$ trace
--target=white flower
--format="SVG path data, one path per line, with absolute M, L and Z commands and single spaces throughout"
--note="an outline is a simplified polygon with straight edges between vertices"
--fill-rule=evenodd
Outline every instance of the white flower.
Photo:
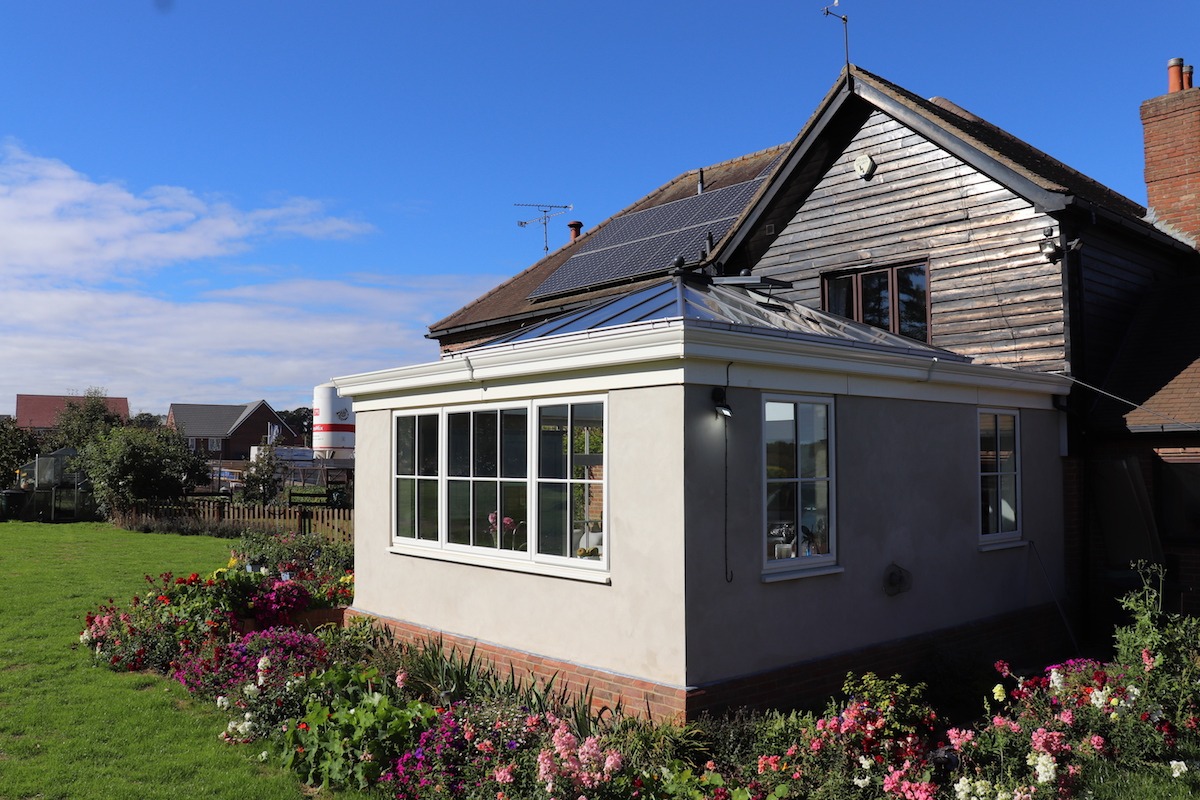
M 870 777 L 860 777 L 859 778 L 855 778 L 851 781 L 859 788 L 864 788 L 868 786 L 871 782 Z
M 264 750 L 260 753 L 258 758 L 260 762 L 265 762 L 269 760 L 269 752 Z
M 260 690 L 258 686 L 254 684 L 247 684 L 243 689 L 243 693 L 247 698 L 252 699 L 258 696 L 260 692 Z
M 1127 699 L 1130 704 L 1137 699 L 1140 695 L 1140 690 L 1135 686 L 1131 685 L 1126 688 Z
M 1035 768 L 1036 781 L 1040 784 L 1045 784 L 1053 782 L 1057 776 L 1057 766 L 1053 756 L 1047 753 L 1031 753 L 1027 756 L 1027 764 Z
M 257 664 L 257 668 L 259 672 L 263 672 L 270 668 L 271 662 L 268 655 L 263 655 L 259 660 Z
M 1049 678 L 1051 688 L 1056 691 L 1061 691 L 1065 686 L 1065 678 L 1062 672 L 1056 669 L 1052 669 Z
M 1107 687 L 1092 692 L 1090 699 L 1091 704 L 1096 708 L 1103 709 L 1108 702 L 1111 690 Z
M 217 697 L 216 704 L 219 709 L 226 710 L 230 707 L 230 702 L 227 696 L 222 695 Z
M 1170 761 L 1169 764 L 1173 777 L 1177 778 L 1189 770 L 1186 763 L 1182 761 Z
M 872 768 L 875 762 L 869 757 L 864 755 L 865 756 L 859 756 L 858 760 L 860 765 L 864 770 L 868 770 Z

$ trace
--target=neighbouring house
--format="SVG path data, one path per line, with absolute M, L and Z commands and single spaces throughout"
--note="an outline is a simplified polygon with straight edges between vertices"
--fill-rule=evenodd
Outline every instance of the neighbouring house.
M 504 663 L 595 690 L 597 699 L 684 717 L 735 703 L 799 703 L 836 686 L 847 669 L 903 669 L 929 657 L 963 659 L 1065 645 L 1079 621 L 1113 595 L 1112 545 L 1153 554 L 1164 542 L 1151 524 L 1108 537 L 1115 524 L 1093 512 L 1119 464 L 1130 496 L 1152 510 L 1154 485 L 1132 470 L 1140 440 L 1137 415 L 1114 414 L 1100 401 L 1121 386 L 1123 400 L 1188 396 L 1166 370 L 1114 383 L 1116 365 L 1137 359 L 1128 339 L 1163 288 L 1188 285 L 1200 264 L 1183 220 L 1152 192 L 1153 213 L 944 99 L 927 100 L 852 65 L 840 77 L 793 142 L 684 174 L 588 231 L 573 222 L 570 243 L 430 328 L 443 349 L 441 361 L 334 379 L 339 393 L 353 398 L 357 427 L 356 612 L 376 616 L 407 637 L 438 635 Z M 1177 375 L 1198 359 L 1194 336 L 1169 345 Z M 1200 114 L 1191 111 L 1179 135 L 1195 150 Z M 1180 86 L 1177 104 L 1200 109 L 1200 89 Z M 1145 351 L 1164 346 L 1146 324 Z M 1160 124 L 1146 118 L 1147 153 Z
M 34 431 L 48 431 L 55 428 L 59 414 L 70 404 L 80 404 L 84 398 L 77 396 L 16 394 L 15 422 L 18 427 Z M 104 397 L 103 400 L 109 411 L 117 415 L 123 420 L 128 420 L 130 415 L 128 399 L 123 397 Z
M 252 447 L 268 443 L 297 447 L 301 443 L 296 435 L 264 399 L 237 405 L 172 403 L 169 409 L 166 425 L 187 438 L 189 449 L 210 460 L 250 460 Z

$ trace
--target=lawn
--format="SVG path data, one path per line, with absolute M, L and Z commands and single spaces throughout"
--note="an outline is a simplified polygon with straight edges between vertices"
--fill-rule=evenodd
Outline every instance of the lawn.
M 217 740 L 229 717 L 196 704 L 179 684 L 152 674 L 120 674 L 92 665 L 87 651 L 76 646 L 86 612 L 111 597 L 122 601 L 145 588 L 144 574 L 206 572 L 226 564 L 230 540 L 126 532 L 105 524 L 54 525 L 0 522 L 0 564 L 5 578 L 0 585 L 0 790 L 0 798 L 92 798 L 144 800 L 199 796 L 210 798 L 295 798 L 314 794 L 276 764 L 259 764 L 251 748 L 231 746 Z

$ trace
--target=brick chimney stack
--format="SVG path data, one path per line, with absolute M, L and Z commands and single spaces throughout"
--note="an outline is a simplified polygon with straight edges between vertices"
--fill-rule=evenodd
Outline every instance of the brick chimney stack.
M 1144 131 L 1145 171 L 1150 219 L 1159 226 L 1185 239 L 1194 246 L 1200 243 L 1200 88 L 1192 88 L 1191 67 L 1185 67 L 1181 57 L 1168 61 L 1168 93 L 1144 101 L 1140 109 Z

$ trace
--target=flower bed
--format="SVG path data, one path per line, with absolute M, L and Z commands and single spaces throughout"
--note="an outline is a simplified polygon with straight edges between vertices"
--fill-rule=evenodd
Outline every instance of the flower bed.
M 311 610 L 315 598 L 337 596 L 350 584 L 344 574 L 318 574 L 313 548 L 290 554 L 281 542 L 256 542 L 211 576 L 160 576 L 124 609 L 110 602 L 89 616 L 81 638 L 99 662 L 117 670 L 152 669 L 168 674 L 231 715 L 220 738 L 232 743 L 252 743 L 264 761 L 273 757 L 313 785 L 370 787 L 395 798 L 587 798 L 774 800 L 785 797 L 1025 800 L 1086 797 L 1119 771 L 1140 771 L 1195 788 L 1200 736 L 1200 621 L 1161 613 L 1152 570 L 1143 589 L 1124 599 L 1133 623 L 1117 631 L 1115 661 L 1078 660 L 1054 665 L 1033 676 L 1020 676 L 998 661 L 998 681 L 974 725 L 947 726 L 925 699 L 924 687 L 874 675 L 848 676 L 842 700 L 830 703 L 824 713 L 747 713 L 680 726 L 626 717 L 620 708 L 593 714 L 590 699 L 554 690 L 553 682 L 524 682 L 432 641 L 420 646 L 396 644 L 364 621 L 315 627 L 304 618 L 317 612 L 339 617 L 338 609 Z M 240 560 L 254 549 L 273 552 L 275 574 L 244 570 Z M 238 619 L 252 619 L 259 630 L 241 631 Z

